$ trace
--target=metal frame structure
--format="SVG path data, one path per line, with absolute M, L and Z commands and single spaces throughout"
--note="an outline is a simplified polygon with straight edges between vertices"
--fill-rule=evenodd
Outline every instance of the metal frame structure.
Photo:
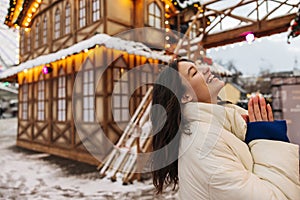
M 206 49 L 238 42 L 245 41 L 244 34 L 248 32 L 253 32 L 257 38 L 287 31 L 289 27 L 291 20 L 295 18 L 297 12 L 297 8 L 299 4 L 299 0 L 235 0 L 229 1 L 209 0 L 205 1 L 201 1 L 201 7 L 195 7 L 201 11 L 200 14 L 195 11 L 191 15 L 191 9 L 186 9 L 179 13 L 174 5 L 170 10 L 170 18 L 177 18 L 177 24 L 191 23 L 197 17 L 198 31 L 199 29 L 198 36 L 202 38 L 201 45 Z M 167 0 L 167 2 L 172 4 L 173 1 Z

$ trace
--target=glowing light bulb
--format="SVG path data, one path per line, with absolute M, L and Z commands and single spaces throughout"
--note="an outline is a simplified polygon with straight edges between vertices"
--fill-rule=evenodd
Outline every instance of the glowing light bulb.
M 248 33 L 245 37 L 247 42 L 250 43 L 252 43 L 255 39 L 255 37 L 253 33 Z

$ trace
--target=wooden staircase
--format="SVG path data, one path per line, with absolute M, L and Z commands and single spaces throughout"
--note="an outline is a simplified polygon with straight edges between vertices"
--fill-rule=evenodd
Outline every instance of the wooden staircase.
M 116 181 L 118 178 L 122 179 L 123 184 L 127 184 L 135 179 L 141 180 L 141 172 L 146 162 L 145 160 L 140 160 L 139 154 L 149 152 L 151 145 L 151 133 L 152 129 L 151 125 L 150 116 L 152 97 L 152 93 L 153 87 L 150 87 L 132 117 L 119 140 L 112 151 L 107 157 L 102 165 L 99 166 L 100 174 L 101 178 L 106 177 L 110 178 L 112 181 Z

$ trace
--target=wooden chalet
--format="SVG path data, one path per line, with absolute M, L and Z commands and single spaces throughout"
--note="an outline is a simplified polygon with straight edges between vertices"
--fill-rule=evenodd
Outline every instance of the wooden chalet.
M 116 0 L 112 1 L 104 0 L 11 0 L 8 14 L 5 21 L 6 25 L 19 29 L 20 33 L 20 65 L 6 71 L 0 75 L 2 80 L 17 80 L 19 87 L 19 105 L 18 122 L 17 145 L 29 149 L 48 153 L 92 164 L 99 165 L 98 154 L 104 154 L 111 150 L 109 145 L 103 145 L 92 153 L 87 151 L 82 141 L 89 140 L 100 141 L 102 136 L 98 133 L 102 130 L 111 143 L 116 143 L 122 134 L 122 130 L 130 120 L 130 114 L 132 115 L 150 86 L 146 85 L 135 89 L 136 83 L 153 81 L 159 69 L 159 64 L 168 62 L 169 57 L 154 52 L 144 44 L 109 36 L 115 35 L 133 28 L 148 27 L 150 31 L 144 32 L 140 39 L 150 34 L 146 43 L 153 48 L 164 48 L 164 37 L 151 38 L 162 31 L 157 28 L 164 28 L 164 2 L 157 0 Z M 124 73 L 134 68 L 145 64 L 149 65 L 144 70 L 121 81 L 121 88 L 112 96 L 115 85 Z M 131 34 L 126 34 L 122 36 L 131 40 Z M 133 87 L 135 91 L 129 98 L 128 96 Z M 86 136 L 80 136 L 78 132 L 86 133 Z M 78 84 L 74 87 L 76 79 Z

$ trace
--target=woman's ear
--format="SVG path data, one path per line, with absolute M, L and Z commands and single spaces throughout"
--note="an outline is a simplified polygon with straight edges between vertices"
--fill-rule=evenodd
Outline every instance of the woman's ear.
M 185 104 L 186 103 L 191 102 L 193 98 L 192 97 L 192 96 L 188 94 L 184 94 L 181 99 L 181 103 Z

